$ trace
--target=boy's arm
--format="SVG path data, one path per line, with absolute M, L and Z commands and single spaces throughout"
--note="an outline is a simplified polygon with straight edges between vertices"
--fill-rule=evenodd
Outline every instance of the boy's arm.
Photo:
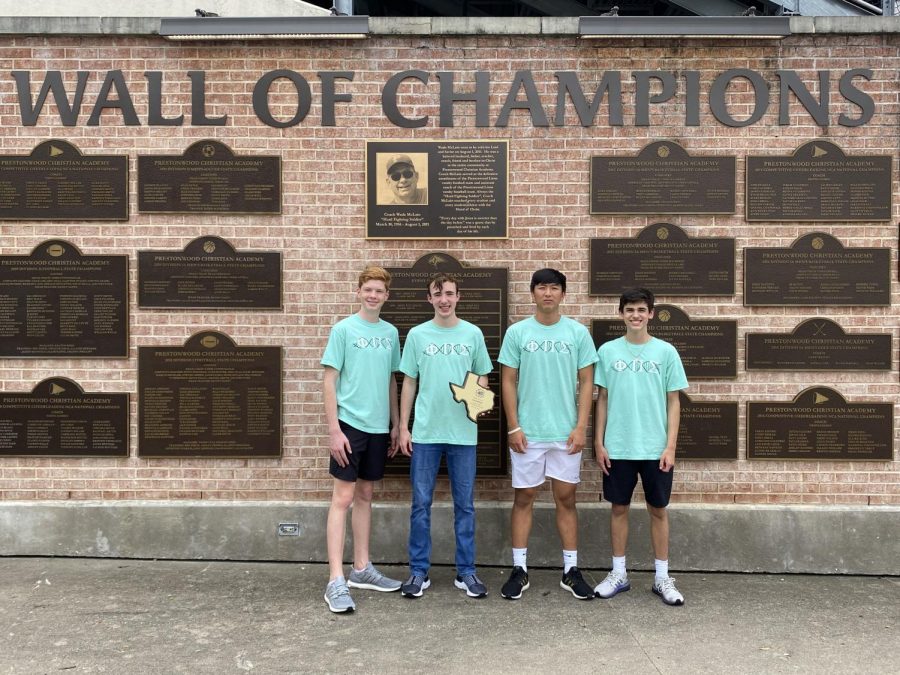
M 680 422 L 680 406 L 679 391 L 671 391 L 667 393 L 667 442 L 666 447 L 660 459 L 659 467 L 661 471 L 666 472 L 670 471 L 674 466 L 675 461 L 676 445 Z
M 389 458 L 395 456 L 399 449 L 398 441 L 400 428 L 399 423 L 398 393 L 396 379 L 395 375 L 391 372 L 389 386 L 390 431 L 390 446 L 388 454 Z
M 521 429 L 517 414 L 517 383 L 518 369 L 501 364 L 501 388 L 504 410 L 509 430 L 508 435 L 508 445 L 513 452 L 524 453 L 527 445 L 527 440 L 524 433 Z
M 605 429 L 607 421 L 608 399 L 608 390 L 602 386 L 598 388 L 598 396 L 595 408 L 594 431 L 594 444 L 595 460 L 602 470 L 604 474 L 609 474 L 608 470 L 611 465 L 607 450 L 604 445 Z
M 325 413 L 329 431 L 329 452 L 341 468 L 347 466 L 349 462 L 347 455 L 352 453 L 348 439 L 341 429 L 338 418 L 336 393 L 339 371 L 327 365 L 324 369 L 323 386 Z
M 579 388 L 577 406 L 577 420 L 576 425 L 567 439 L 568 454 L 576 454 L 582 452 L 586 443 L 586 434 L 593 394 L 593 375 L 594 367 L 592 363 L 578 370 L 578 384 Z
M 398 445 L 399 449 L 404 455 L 409 456 L 412 454 L 412 446 L 411 435 L 409 429 L 409 423 L 417 388 L 417 379 L 409 376 L 405 374 L 401 390 L 399 413 L 399 426 Z

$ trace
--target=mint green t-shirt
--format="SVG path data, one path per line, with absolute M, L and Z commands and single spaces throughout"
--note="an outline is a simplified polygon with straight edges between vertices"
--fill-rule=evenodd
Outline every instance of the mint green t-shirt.
M 399 370 L 400 352 L 398 331 L 393 325 L 383 320 L 371 323 L 354 314 L 333 325 L 320 365 L 334 368 L 339 372 L 337 391 L 338 419 L 355 428 L 370 433 L 388 433 L 390 421 L 389 384 L 393 372 Z
M 667 441 L 667 393 L 687 389 L 688 383 L 681 360 L 675 348 L 667 342 L 651 337 L 650 341 L 640 346 L 628 344 L 624 336 L 605 343 L 598 350 L 599 360 L 595 369 L 595 384 L 608 390 L 607 420 L 604 443 L 611 459 L 658 460 L 665 449 Z
M 418 443 L 441 443 L 467 445 L 477 445 L 477 425 L 468 418 L 464 404 L 454 401 L 450 383 L 462 385 L 469 370 L 480 376 L 491 372 L 492 366 L 481 329 L 462 319 L 453 328 L 443 328 L 430 321 L 414 327 L 409 331 L 404 345 L 400 368 L 404 374 L 419 381 L 415 404 L 412 440 Z
M 511 326 L 506 332 L 498 359 L 501 364 L 518 370 L 517 399 L 517 418 L 525 437 L 530 441 L 566 441 L 577 423 L 577 396 L 578 370 L 596 363 L 598 357 L 588 330 L 580 323 L 564 316 L 552 326 L 546 326 L 531 317 Z

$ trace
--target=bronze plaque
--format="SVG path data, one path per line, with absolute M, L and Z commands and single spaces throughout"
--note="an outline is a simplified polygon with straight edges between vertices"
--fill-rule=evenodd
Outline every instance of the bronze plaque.
M 638 287 L 652 288 L 659 295 L 735 295 L 735 238 L 690 238 L 681 227 L 666 223 L 656 223 L 643 229 L 636 238 L 594 238 L 590 240 L 590 295 L 620 295 L 624 289 Z
M 228 335 L 214 331 L 205 331 L 194 335 L 181 347 L 147 346 L 138 348 L 138 390 L 139 394 L 138 455 L 148 457 L 279 457 L 281 453 L 282 421 L 282 348 L 277 346 L 237 346 Z
M 483 332 L 488 352 L 494 367 L 488 379 L 490 388 L 495 394 L 494 408 L 478 418 L 477 473 L 482 476 L 507 475 L 508 449 L 506 442 L 506 423 L 503 415 L 499 373 L 497 359 L 508 322 L 508 268 L 477 268 L 467 266 L 448 254 L 435 252 L 426 254 L 417 260 L 411 268 L 387 267 L 392 276 L 390 296 L 380 316 L 396 326 L 403 344 L 410 328 L 434 318 L 434 308 L 427 301 L 427 284 L 430 277 L 439 272 L 451 273 L 459 279 L 460 300 L 457 309 L 458 316 L 478 326 Z M 409 459 L 397 455 L 388 465 L 387 471 L 392 474 L 408 473 Z M 399 374 L 398 384 L 402 383 L 403 375 Z
M 893 456 L 893 403 L 847 403 L 841 394 L 830 388 L 818 386 L 806 389 L 796 396 L 793 401 L 747 402 L 747 459 L 810 460 L 891 460 Z
M 892 209 L 892 157 L 888 155 L 869 155 L 847 156 L 840 147 L 830 142 L 818 140 L 801 145 L 791 156 L 748 156 L 746 170 L 746 221 L 877 221 L 890 220 Z
M 129 394 L 110 392 L 85 393 L 77 383 L 67 378 L 56 377 L 43 380 L 29 393 L 0 392 L 0 456 L 59 456 L 78 457 L 87 456 L 128 457 Z
M 507 239 L 508 217 L 508 140 L 393 141 L 368 141 L 366 145 L 366 173 L 367 239 Z
M 744 305 L 788 306 L 793 305 L 890 305 L 890 248 L 845 248 L 837 239 L 826 233 L 814 232 L 800 237 L 788 248 L 744 248 Z
M 277 156 L 238 156 L 226 145 L 218 141 L 207 139 L 194 143 L 186 149 L 183 155 L 143 155 L 138 157 L 138 211 L 150 213 L 281 214 L 281 158 Z
M 251 309 L 281 308 L 282 282 L 281 254 L 277 252 L 237 252 L 228 241 L 214 236 L 199 237 L 189 243 L 183 251 L 138 251 L 138 303 L 139 307 Z
M 738 456 L 738 402 L 693 402 L 687 394 L 681 391 L 679 395 L 681 406 L 680 421 L 676 454 L 677 460 L 736 460 Z
M 678 351 L 688 378 L 706 378 L 737 377 L 737 322 L 733 320 L 711 319 L 692 320 L 684 311 L 673 305 L 657 304 L 654 309 L 654 317 L 648 324 L 649 334 L 672 344 Z M 594 319 L 591 323 L 591 332 L 597 349 L 604 343 L 625 335 L 626 329 L 622 319 L 608 320 Z
M 670 141 L 656 141 L 645 146 L 636 157 L 608 156 L 591 156 L 590 197 L 590 214 L 649 214 L 654 213 L 677 214 L 731 214 L 735 212 L 735 156 L 691 156 L 680 144 Z
M 746 369 L 819 371 L 824 370 L 891 370 L 891 333 L 863 333 L 847 334 L 840 325 L 826 318 L 813 318 L 800 323 L 790 334 L 774 333 L 746 333 Z
M 124 155 L 82 155 L 78 148 L 66 141 L 55 139 L 38 144 L 29 155 L 0 155 L 0 220 L 55 220 L 128 221 L 128 157 Z
M 0 255 L 0 357 L 41 358 L 128 357 L 128 255 L 82 255 L 77 247 L 64 240 L 48 240 L 37 246 L 29 256 Z

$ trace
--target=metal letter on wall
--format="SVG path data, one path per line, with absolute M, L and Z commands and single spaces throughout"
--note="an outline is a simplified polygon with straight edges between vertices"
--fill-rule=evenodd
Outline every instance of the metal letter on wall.
M 830 370 L 891 370 L 891 347 L 892 337 L 890 333 L 846 333 L 840 325 L 828 318 L 813 318 L 800 323 L 790 334 L 778 333 L 746 333 L 746 369 L 825 371 Z
M 503 239 L 507 237 L 508 219 L 508 140 L 449 140 L 445 141 L 368 141 L 366 145 L 366 237 L 372 239 Z
M 737 377 L 737 322 L 733 320 L 711 319 L 692 320 L 684 311 L 673 305 L 657 304 L 654 309 L 654 316 L 648 324 L 650 334 L 675 346 L 680 356 L 688 378 Z M 591 323 L 591 332 L 596 346 L 625 335 L 625 325 L 621 319 L 611 320 L 594 319 Z
M 86 456 L 127 457 L 129 429 L 129 395 L 125 393 L 95 392 L 87 393 L 75 382 L 67 378 L 56 377 L 46 379 L 37 384 L 30 393 L 0 392 L 0 456 L 49 456 L 82 457 Z
M 281 252 L 237 252 L 228 241 L 213 235 L 194 239 L 181 251 L 138 251 L 138 307 L 259 309 L 281 309 L 282 275 Z
M 680 422 L 677 443 L 678 460 L 736 460 L 738 456 L 738 402 L 694 402 L 683 390 L 679 394 L 680 402 Z
M 70 142 L 54 139 L 38 144 L 28 156 L 12 155 L 0 155 L 0 220 L 60 220 L 127 221 L 129 201 L 128 192 L 128 157 L 124 155 L 84 155 Z
M 238 156 L 226 145 L 218 141 L 208 139 L 193 143 L 182 155 L 144 155 L 138 157 L 138 211 L 146 213 L 213 213 L 236 214 L 281 214 L 282 177 L 280 156 Z
M 138 390 L 139 396 L 138 455 L 148 457 L 277 457 L 281 456 L 282 420 L 282 348 L 278 346 L 237 346 L 229 336 L 216 331 L 204 331 L 189 338 L 183 347 L 145 346 L 138 348 Z
M 28 256 L 0 255 L 0 357 L 45 358 L 128 357 L 128 255 L 84 255 L 71 243 L 61 240 L 48 240 L 39 245 Z
M 818 386 L 801 391 L 792 401 L 747 402 L 747 459 L 810 460 L 891 460 L 893 456 L 893 404 L 870 402 L 848 403 L 841 394 L 830 388 Z
M 735 156 L 692 156 L 679 144 L 669 141 L 656 141 L 645 146 L 636 157 L 606 156 L 591 156 L 590 199 L 590 214 L 690 214 L 709 213 L 730 214 L 735 212 Z
M 387 267 L 392 276 L 390 296 L 381 314 L 382 318 L 396 326 L 403 343 L 410 328 L 434 318 L 434 308 L 426 301 L 428 280 L 436 273 L 445 272 L 453 274 L 459 281 L 460 301 L 456 311 L 460 317 L 478 326 L 482 331 L 494 368 L 489 376 L 489 385 L 495 395 L 494 409 L 478 419 L 477 474 L 483 476 L 507 475 L 508 447 L 506 443 L 506 424 L 502 409 L 499 368 L 497 358 L 508 321 L 508 268 L 471 268 L 446 253 L 435 252 L 424 255 L 415 262 L 411 268 Z M 408 460 L 397 455 L 387 466 L 388 473 L 396 474 L 408 473 Z
M 681 227 L 665 223 L 656 223 L 645 228 L 634 238 L 591 238 L 590 243 L 590 295 L 619 295 L 624 289 L 638 287 L 652 288 L 657 295 L 735 295 L 735 238 L 690 238 Z
M 812 141 L 801 146 L 790 156 L 747 156 L 745 203 L 746 221 L 890 221 L 892 209 L 892 157 L 888 155 L 869 155 L 847 156 L 839 146 L 826 141 Z
M 846 248 L 833 236 L 819 231 L 800 236 L 789 248 L 744 248 L 744 305 L 788 306 L 793 305 L 813 306 L 818 305 L 890 305 L 890 248 Z

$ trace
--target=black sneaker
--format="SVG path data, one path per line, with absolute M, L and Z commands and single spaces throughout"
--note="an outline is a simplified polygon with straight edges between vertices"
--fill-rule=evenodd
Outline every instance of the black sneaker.
M 503 586 L 501 590 L 501 596 L 507 599 L 515 600 L 521 598 L 523 592 L 528 589 L 530 585 L 527 571 L 520 566 L 515 566 L 508 580 Z
M 430 587 L 430 582 L 429 577 L 411 574 L 407 580 L 401 585 L 401 593 L 404 597 L 411 598 L 417 598 L 423 596 L 424 590 Z
M 568 572 L 564 574 L 560 583 L 560 587 L 572 593 L 575 598 L 582 600 L 591 600 L 594 596 L 594 591 L 584 580 L 580 571 L 577 567 L 571 567 Z

